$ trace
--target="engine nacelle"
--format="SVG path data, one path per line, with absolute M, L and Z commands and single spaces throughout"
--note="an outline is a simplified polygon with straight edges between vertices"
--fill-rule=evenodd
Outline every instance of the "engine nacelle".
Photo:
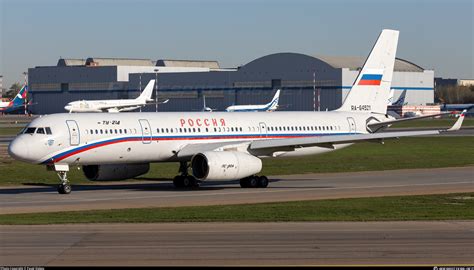
M 194 155 L 191 161 L 191 165 L 193 176 L 199 180 L 234 180 L 244 178 L 255 174 L 261 171 L 262 167 L 262 163 L 260 159 L 251 155 L 245 153 L 230 151 L 225 151 L 223 152 L 205 152 Z
M 150 167 L 149 163 L 144 164 L 117 164 L 95 165 L 86 165 L 82 167 L 85 176 L 88 180 L 95 181 L 101 181 L 122 180 L 132 178 L 144 174 L 148 172 Z

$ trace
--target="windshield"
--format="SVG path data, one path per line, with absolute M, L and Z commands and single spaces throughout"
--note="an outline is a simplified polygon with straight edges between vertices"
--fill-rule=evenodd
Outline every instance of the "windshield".
M 29 127 L 25 129 L 24 133 L 27 134 L 34 134 L 34 133 L 36 129 L 36 127 Z

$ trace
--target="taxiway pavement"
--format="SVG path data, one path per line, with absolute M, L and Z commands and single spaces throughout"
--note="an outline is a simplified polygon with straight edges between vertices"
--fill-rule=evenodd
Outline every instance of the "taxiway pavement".
M 43 266 L 125 266 L 136 265 L 140 266 L 155 265 L 328 265 L 335 264 L 364 265 L 385 264 L 408 265 L 416 264 L 431 265 L 448 264 L 453 265 L 474 264 L 474 221 L 457 221 L 409 222 L 297 222 L 275 223 L 175 223 L 153 224 L 87 224 L 65 225 L 9 226 L 0 226 L 0 265 Z
M 204 182 L 198 189 L 183 190 L 175 189 L 171 181 L 146 181 L 122 183 L 118 182 L 81 185 L 73 185 L 73 190 L 71 194 L 65 195 L 58 194 L 55 186 L 30 186 L 0 187 L 0 214 L 17 213 L 69 211 L 77 210 L 108 209 L 213 205 L 252 203 L 324 199 L 425 194 L 434 194 L 464 192 L 474 192 L 474 167 L 465 167 L 393 170 L 385 171 L 340 173 L 309 174 L 278 176 L 270 176 L 270 183 L 268 188 L 245 189 L 241 188 L 238 181 L 216 181 Z

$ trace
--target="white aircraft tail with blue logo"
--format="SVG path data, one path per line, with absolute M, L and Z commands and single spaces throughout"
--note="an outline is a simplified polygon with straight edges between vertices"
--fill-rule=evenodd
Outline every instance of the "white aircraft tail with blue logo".
M 384 29 L 377 40 L 354 83 L 343 104 L 337 111 L 356 112 L 371 112 L 375 113 L 386 114 L 387 108 L 387 101 L 389 96 L 393 73 L 395 59 L 398 41 L 399 31 Z
M 273 111 L 277 110 L 278 106 L 280 93 L 280 89 L 278 89 L 273 98 L 271 102 L 267 104 L 267 111 Z

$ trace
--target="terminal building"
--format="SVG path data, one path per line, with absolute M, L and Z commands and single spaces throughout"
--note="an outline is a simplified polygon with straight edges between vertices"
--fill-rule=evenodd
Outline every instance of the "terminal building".
M 151 78 L 158 81 L 153 98 L 169 99 L 168 103 L 157 106 L 151 105 L 144 107 L 143 111 L 202 111 L 204 96 L 206 100 L 206 106 L 218 111 L 231 105 L 262 104 L 269 102 L 277 89 L 281 89 L 279 110 L 299 111 L 330 110 L 338 108 L 343 102 L 364 62 L 364 57 L 343 57 L 313 56 L 295 53 L 278 53 L 261 57 L 237 68 L 222 68 L 217 61 L 169 60 L 102 58 L 72 59 L 59 59 L 56 66 L 41 66 L 28 69 L 28 75 L 30 94 L 35 105 L 30 107 L 32 114 L 47 114 L 65 112 L 64 107 L 68 102 L 76 100 L 117 99 L 136 98 Z M 392 87 L 395 91 L 394 100 L 406 89 L 406 102 L 410 105 L 422 105 L 434 103 L 434 71 L 425 69 L 409 61 L 396 58 Z

